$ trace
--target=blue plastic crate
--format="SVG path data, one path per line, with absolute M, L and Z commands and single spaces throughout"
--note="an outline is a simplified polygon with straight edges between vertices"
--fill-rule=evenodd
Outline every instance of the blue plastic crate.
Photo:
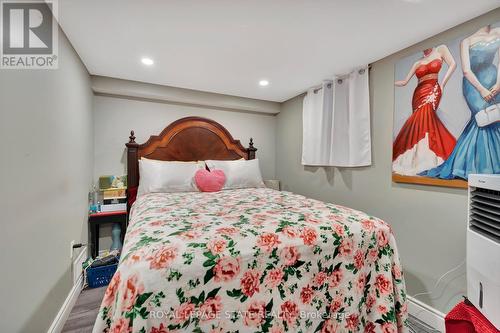
M 88 287 L 93 288 L 100 287 L 108 285 L 117 269 L 118 263 L 110 265 L 97 267 L 94 268 L 90 267 L 87 269 L 87 273 Z

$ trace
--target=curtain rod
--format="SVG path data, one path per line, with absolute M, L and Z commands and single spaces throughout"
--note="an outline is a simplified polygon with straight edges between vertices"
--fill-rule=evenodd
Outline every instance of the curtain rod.
M 314 89 L 313 91 L 315 94 L 320 91 L 320 90 L 324 88 L 321 86 L 319 87 Z M 358 70 L 359 75 L 360 74 L 364 74 L 365 70 L 365 68 L 362 68 Z M 342 84 L 343 80 L 344 79 L 340 78 L 336 81 L 340 84 Z M 327 88 L 331 88 L 332 84 L 333 83 L 328 83 L 327 86 Z M 369 71 L 371 68 L 371 64 L 370 64 L 367 67 Z

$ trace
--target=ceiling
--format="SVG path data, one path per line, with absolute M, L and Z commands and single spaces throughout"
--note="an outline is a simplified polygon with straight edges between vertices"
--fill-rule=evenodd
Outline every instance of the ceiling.
M 336 74 L 342 74 L 357 66 L 372 62 L 499 6 L 499 0 L 250 0 L 212 0 L 208 1 L 180 0 L 159 1 L 155 0 L 59 0 L 59 22 L 91 74 L 253 98 L 282 102 Z M 156 63 L 148 68 L 140 62 L 141 57 L 151 57 Z M 258 81 L 265 78 L 271 83 L 266 87 L 260 87 Z

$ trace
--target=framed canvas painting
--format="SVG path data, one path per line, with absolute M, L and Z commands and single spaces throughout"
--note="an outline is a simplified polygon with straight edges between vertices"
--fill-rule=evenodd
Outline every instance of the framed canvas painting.
M 393 181 L 400 182 L 455 187 L 467 187 L 468 175 L 477 173 L 488 174 L 500 174 L 500 69 L 499 65 L 500 41 L 500 22 L 483 27 L 462 38 L 421 51 L 398 61 L 395 67 L 395 103 L 393 137 L 392 174 Z

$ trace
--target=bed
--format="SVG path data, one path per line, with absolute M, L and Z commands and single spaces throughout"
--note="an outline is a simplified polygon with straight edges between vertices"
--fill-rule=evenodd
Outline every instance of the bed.
M 407 307 L 404 280 L 394 237 L 389 225 L 382 220 L 352 209 L 311 199 L 291 193 L 264 188 L 246 188 L 209 193 L 198 192 L 176 193 L 151 193 L 139 196 L 130 209 L 130 217 L 119 267 L 107 289 L 94 328 L 94 332 L 148 332 L 155 333 L 180 332 L 404 332 L 406 327 Z M 257 150 L 252 143 L 246 149 L 221 125 L 209 119 L 190 117 L 175 121 L 158 136 L 153 136 L 143 145 L 136 144 L 133 132 L 127 145 L 128 185 L 133 188 L 139 184 L 138 160 L 142 157 L 170 161 L 254 159 Z

